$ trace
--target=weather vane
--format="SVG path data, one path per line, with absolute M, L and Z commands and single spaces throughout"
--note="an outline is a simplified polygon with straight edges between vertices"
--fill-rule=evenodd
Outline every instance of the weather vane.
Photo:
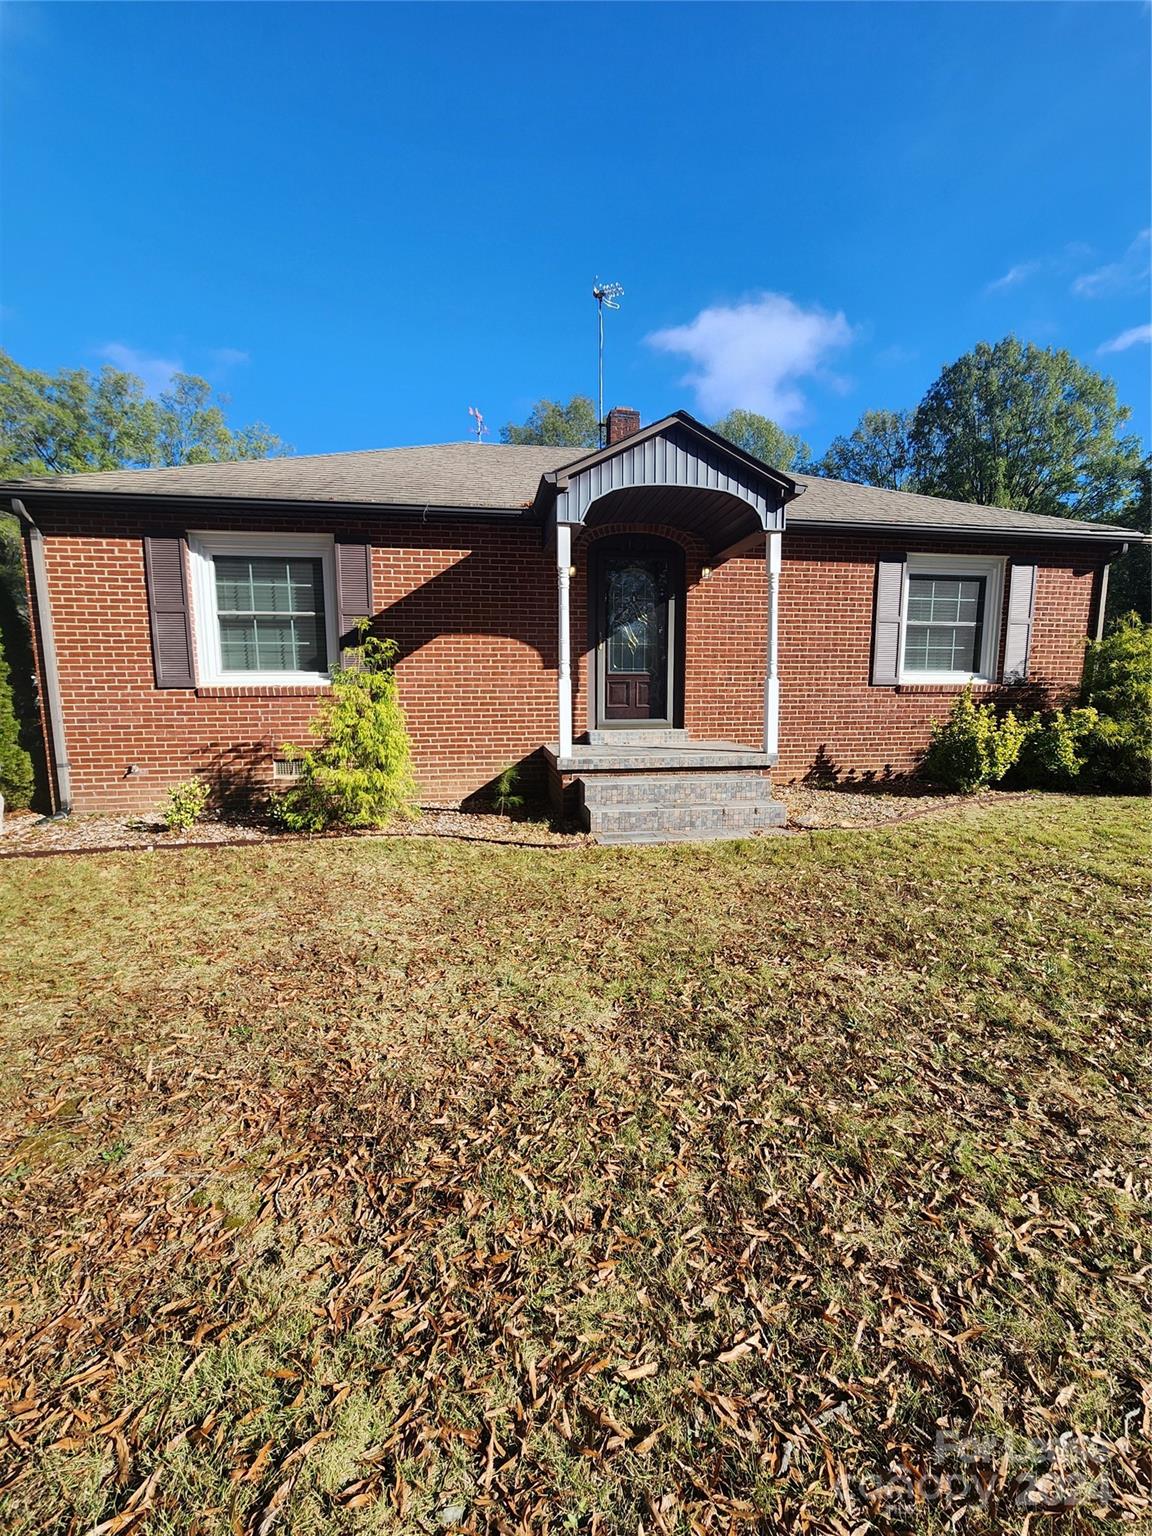
M 604 410 L 603 387 L 604 338 L 604 309 L 618 310 L 620 306 L 617 301 L 623 296 L 624 289 L 619 283 L 603 283 L 597 277 L 592 292 L 597 304 L 598 327 L 598 427 L 600 446 L 604 446 Z
M 484 418 L 481 412 L 475 406 L 469 406 L 468 410 L 468 414 L 474 418 L 475 424 L 474 429 L 477 441 L 481 443 L 483 435 L 487 434 L 489 430 L 484 423 Z

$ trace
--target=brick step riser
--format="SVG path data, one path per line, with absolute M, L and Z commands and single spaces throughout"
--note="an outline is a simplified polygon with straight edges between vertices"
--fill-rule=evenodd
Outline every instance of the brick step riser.
M 771 783 L 767 778 L 740 774 L 722 775 L 702 775 L 696 776 L 671 775 L 667 776 L 635 775 L 603 777 L 589 775 L 581 780 L 582 802 L 589 807 L 617 805 L 691 806 L 702 803 L 714 804 L 767 803 L 773 800 Z
M 740 837 L 763 828 L 779 827 L 785 822 L 785 809 L 779 801 L 767 805 L 741 804 L 729 805 L 588 807 L 585 812 L 589 831 L 596 836 L 645 836 L 657 839 L 664 834 L 681 837 L 694 835 Z

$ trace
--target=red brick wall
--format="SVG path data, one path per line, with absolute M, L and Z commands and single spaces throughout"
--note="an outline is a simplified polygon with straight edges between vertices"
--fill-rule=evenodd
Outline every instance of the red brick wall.
M 917 537 L 911 544 L 867 536 L 832 535 L 798 529 L 785 535 L 779 622 L 781 700 L 779 778 L 791 779 L 825 766 L 850 775 L 910 772 L 928 739 L 932 721 L 946 717 L 958 686 L 904 685 L 889 689 L 870 685 L 873 599 L 877 559 L 883 554 L 956 550 L 956 544 Z M 1062 703 L 1078 684 L 1099 581 L 1099 566 L 1091 552 L 1081 553 L 1074 545 L 1022 547 L 1018 541 L 991 543 L 964 543 L 965 553 L 1003 555 L 1036 562 L 1039 568 L 1028 686 L 977 690 L 1027 709 Z
M 379 630 L 399 643 L 398 681 L 409 723 L 421 796 L 426 803 L 456 803 L 555 736 L 555 564 L 542 548 L 539 528 L 444 520 L 360 527 L 311 515 L 305 520 L 218 516 L 136 517 L 66 511 L 37 512 L 45 534 L 75 810 L 142 810 L 162 803 L 167 787 L 197 771 L 268 779 L 275 747 L 286 741 L 302 741 L 323 689 L 155 689 L 142 548 L 142 535 L 206 528 L 264 527 L 290 532 L 335 530 L 373 542 L 373 590 Z
M 267 779 L 275 746 L 303 738 L 318 701 L 317 690 L 251 689 L 157 690 L 154 685 L 141 538 L 146 533 L 183 532 L 187 526 L 338 532 L 372 542 L 377 629 L 400 644 L 398 679 L 409 722 L 421 795 L 426 803 L 455 803 L 480 790 L 510 763 L 532 760 L 541 744 L 556 740 L 556 574 L 538 530 L 527 525 L 379 519 L 359 526 L 320 515 L 148 514 L 54 507 L 37 512 L 45 537 L 76 810 L 139 810 L 159 805 L 168 786 L 197 771 Z M 785 535 L 780 617 L 781 775 L 797 778 L 825 761 L 844 773 L 906 772 L 926 741 L 930 722 L 946 713 L 955 688 L 872 688 L 869 681 L 875 559 L 898 546 L 874 538 L 795 531 Z M 684 548 L 687 589 L 684 722 L 693 735 L 758 745 L 762 736 L 766 582 L 762 549 L 728 561 L 704 581 L 705 550 L 696 538 L 670 528 L 652 528 Z M 991 543 L 971 552 L 1015 553 L 1040 563 L 1029 704 L 1064 696 L 1078 681 L 1098 571 L 1091 557 L 1069 545 L 1040 552 Z M 587 555 L 596 538 L 637 529 L 603 528 L 574 539 L 573 640 L 576 735 L 588 725 Z M 917 549 L 947 548 L 917 539 Z

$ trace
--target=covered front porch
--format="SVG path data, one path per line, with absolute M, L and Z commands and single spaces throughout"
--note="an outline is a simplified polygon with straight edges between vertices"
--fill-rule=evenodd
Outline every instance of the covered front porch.
M 785 503 L 798 491 L 794 483 L 740 452 L 688 417 L 677 416 L 623 439 L 549 477 L 542 483 L 546 533 L 557 575 L 557 714 L 555 739 L 545 746 L 554 811 L 613 841 L 742 835 L 783 821 L 782 807 L 772 798 L 770 778 L 779 743 L 778 601 Z

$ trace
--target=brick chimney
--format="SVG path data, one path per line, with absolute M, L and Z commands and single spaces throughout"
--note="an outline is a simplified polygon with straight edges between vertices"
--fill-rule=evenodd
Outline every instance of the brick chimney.
M 614 407 L 608 413 L 606 420 L 606 446 L 612 446 L 640 430 L 640 411 L 627 407 Z

